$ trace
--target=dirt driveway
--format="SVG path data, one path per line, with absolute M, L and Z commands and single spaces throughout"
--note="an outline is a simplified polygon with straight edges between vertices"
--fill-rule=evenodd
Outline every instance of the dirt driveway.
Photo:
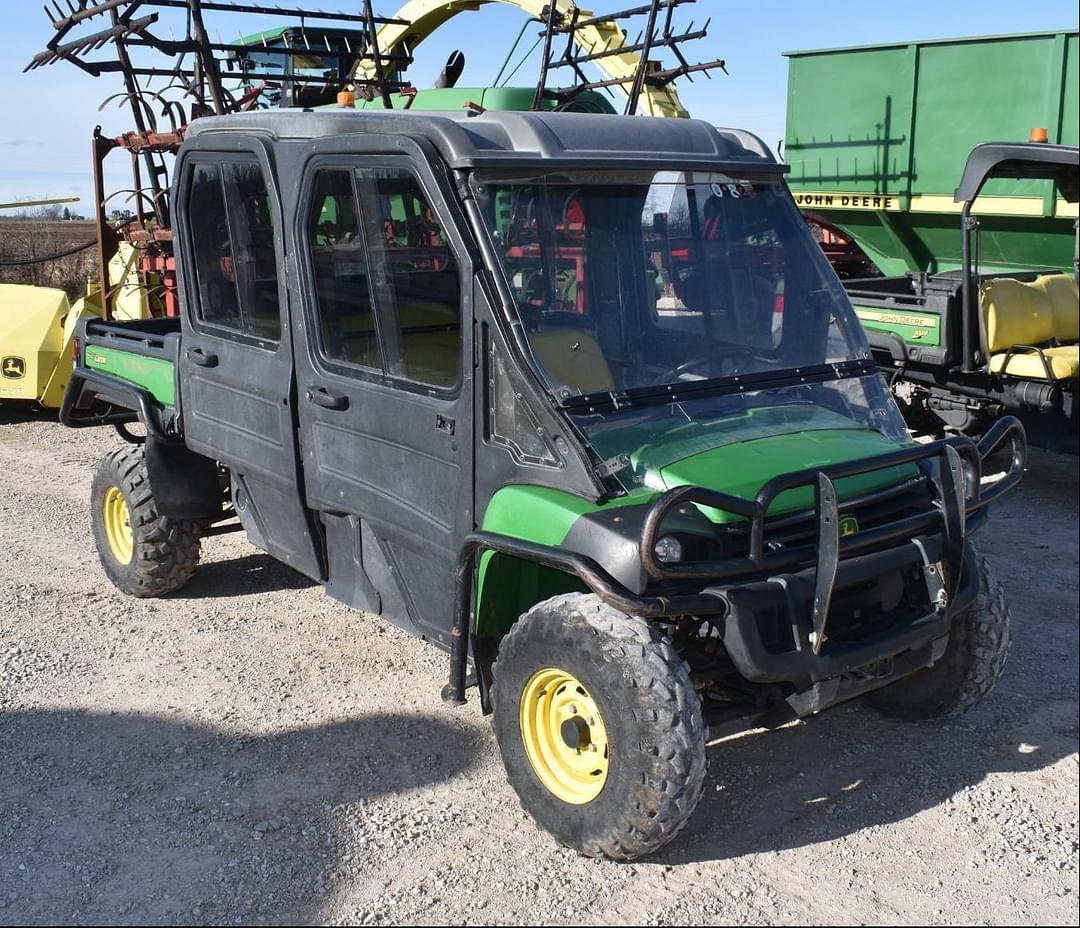
M 1015 645 L 1005 677 L 989 703 L 945 725 L 906 725 L 884 720 L 858 704 L 843 706 L 810 723 L 713 745 L 708 794 L 685 835 L 657 858 L 631 865 L 585 860 L 557 846 L 526 819 L 504 778 L 490 727 L 475 703 L 455 711 L 438 701 L 447 659 L 381 621 L 339 607 L 314 585 L 233 537 L 209 540 L 197 579 L 180 595 L 152 602 L 127 599 L 108 586 L 92 548 L 86 508 L 92 464 L 115 440 L 108 430 L 77 432 L 0 411 L 0 923 L 537 923 L 1072 923 L 1078 920 L 1078 462 L 1035 453 L 1026 483 L 998 511 L 979 543 L 1011 595 Z

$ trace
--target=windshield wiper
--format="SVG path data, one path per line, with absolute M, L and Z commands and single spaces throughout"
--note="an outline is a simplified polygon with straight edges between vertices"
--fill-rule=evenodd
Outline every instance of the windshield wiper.
M 827 364 L 693 381 L 636 387 L 623 391 L 598 391 L 565 397 L 559 400 L 559 407 L 570 410 L 611 410 L 674 403 L 702 397 L 729 395 L 795 385 L 821 383 L 864 376 L 877 373 L 877 366 L 872 359 L 853 359 Z

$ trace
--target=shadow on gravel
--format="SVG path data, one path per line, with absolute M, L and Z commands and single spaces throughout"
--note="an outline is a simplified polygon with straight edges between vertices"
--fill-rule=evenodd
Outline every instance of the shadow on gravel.
M 308 578 L 267 554 L 256 553 L 240 557 L 200 564 L 194 578 L 182 589 L 169 597 L 176 599 L 199 599 L 228 597 L 285 590 L 305 589 L 318 585 L 315 581 Z
M 0 924 L 55 923 L 297 923 L 316 921 L 344 849 L 338 839 L 343 814 L 363 829 L 366 802 L 440 781 L 469 769 L 476 749 L 460 730 L 431 717 L 387 714 L 358 717 L 341 723 L 252 738 L 148 716 L 35 711 L 0 714 Z M 370 829 L 374 841 L 381 829 L 400 827 L 383 813 Z M 353 838 L 349 848 L 354 857 L 367 853 Z
M 0 425 L 18 424 L 30 422 L 58 422 L 59 411 L 55 409 L 46 409 L 27 402 L 6 402 L 0 401 Z
M 870 709 L 855 705 L 840 707 L 807 723 L 771 733 L 752 733 L 710 747 L 710 769 L 705 796 L 684 834 L 656 858 L 660 863 L 681 864 L 731 858 L 812 845 L 906 819 L 941 804 L 995 772 L 1030 772 L 1045 768 L 1076 751 L 1076 725 L 1043 723 L 1037 718 L 1016 722 L 967 719 L 936 725 L 929 723 L 905 724 L 880 718 Z M 1060 701 L 1048 701 L 1037 714 L 1065 719 L 1070 709 Z

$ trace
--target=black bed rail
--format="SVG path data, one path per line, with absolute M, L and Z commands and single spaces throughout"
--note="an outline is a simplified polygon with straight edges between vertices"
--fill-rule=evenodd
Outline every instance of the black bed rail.
M 999 420 L 978 442 L 959 436 L 862 460 L 781 475 L 767 482 L 752 501 L 698 487 L 681 487 L 664 494 L 652 506 L 642 527 L 641 556 L 647 571 L 656 579 L 722 580 L 727 577 L 787 569 L 806 561 L 808 551 L 765 553 L 765 513 L 779 494 L 799 486 L 814 486 L 817 543 L 810 560 L 816 559 L 812 646 L 819 653 L 840 558 L 894 540 L 911 540 L 939 529 L 944 533 L 946 574 L 957 587 L 963 563 L 966 520 L 1020 482 L 1026 462 L 1026 437 L 1021 423 L 1011 416 Z M 704 589 L 692 594 L 643 596 L 632 593 L 592 559 L 569 551 L 490 532 L 470 533 L 461 549 L 457 566 L 455 607 L 451 629 L 449 682 L 442 691 L 443 700 L 454 705 L 464 705 L 477 554 L 490 550 L 522 558 L 575 576 L 604 601 L 626 613 L 646 617 L 726 614 L 729 605 L 721 590 Z M 937 474 L 930 476 L 938 491 L 935 508 L 867 530 L 842 542 L 839 537 L 840 505 L 833 481 L 844 477 L 936 458 L 941 462 Z M 725 561 L 678 565 L 660 565 L 653 550 L 664 518 L 673 508 L 689 502 L 721 509 L 751 520 L 750 556 Z M 980 488 L 981 462 L 1007 441 L 1011 440 L 1011 457 L 1007 474 L 984 493 Z
M 80 321 L 77 336 L 81 345 L 117 349 L 136 354 L 173 361 L 168 339 L 178 337 L 180 333 L 180 320 L 175 318 L 155 318 L 118 321 L 90 317 Z

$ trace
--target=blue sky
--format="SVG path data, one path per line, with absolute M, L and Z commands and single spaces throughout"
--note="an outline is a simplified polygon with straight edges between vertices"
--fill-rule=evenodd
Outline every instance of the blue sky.
M 979 0 L 911 0 L 901 5 L 852 0 L 735 3 L 718 0 L 700 0 L 681 14 L 680 20 L 712 18 L 709 36 L 694 51 L 696 58 L 725 58 L 730 74 L 679 86 L 681 97 L 693 115 L 719 124 L 751 129 L 773 146 L 784 133 L 787 62 L 782 51 L 905 40 L 1077 28 L 1078 17 L 1076 0 Z M 116 78 L 93 79 L 65 62 L 24 75 L 21 69 L 44 44 L 50 31 L 40 4 L 32 0 L 3 3 L 6 52 L 0 74 L 0 202 L 26 197 L 83 196 L 79 209 L 90 210 L 90 139 L 94 126 L 100 123 L 109 135 L 129 129 L 126 113 L 113 108 L 98 113 L 100 101 L 120 89 Z M 461 48 L 468 59 L 461 85 L 477 86 L 491 83 L 525 18 L 517 8 L 496 2 L 478 11 L 460 14 L 419 48 L 410 77 L 420 87 L 430 86 L 451 50 Z M 236 34 L 235 16 L 220 14 L 211 20 L 211 29 L 229 37 Z M 581 5 L 599 13 L 631 5 L 629 0 L 584 0 Z M 308 8 L 344 9 L 360 7 L 356 0 L 306 0 Z M 515 83 L 528 83 L 535 76 L 536 55 L 519 72 Z M 376 12 L 389 15 L 396 11 L 397 2 L 374 0 Z M 529 28 L 519 54 L 532 44 L 536 29 Z M 255 29 L 274 26 L 272 17 L 258 17 Z M 122 155 L 112 156 L 121 167 Z

